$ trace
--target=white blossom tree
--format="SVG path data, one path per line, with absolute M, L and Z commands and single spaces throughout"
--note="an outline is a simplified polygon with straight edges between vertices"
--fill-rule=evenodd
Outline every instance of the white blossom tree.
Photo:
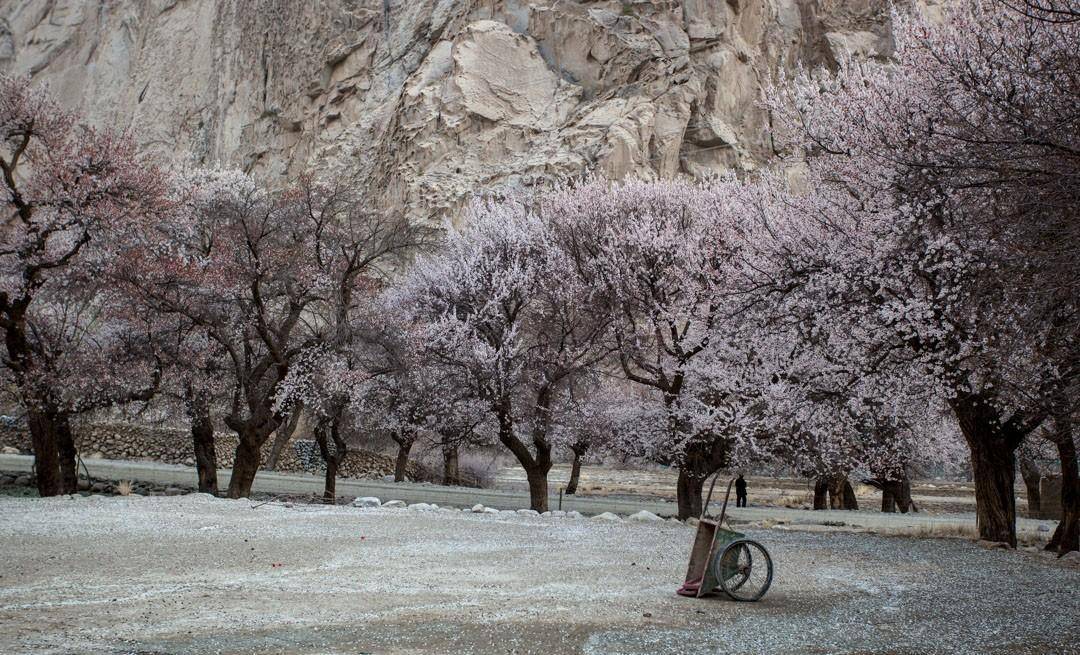
M 458 390 L 467 389 L 470 396 L 482 402 L 494 425 L 498 441 L 514 455 L 527 474 L 532 508 L 541 512 L 548 510 L 548 473 L 552 464 L 552 421 L 554 404 L 561 390 L 607 355 L 604 338 L 609 320 L 599 295 L 576 275 L 572 263 L 554 243 L 550 227 L 518 197 L 500 202 L 480 202 L 472 207 L 465 230 L 451 230 L 438 254 L 419 259 L 391 301 L 410 312 L 411 319 L 420 325 L 423 348 L 435 366 L 451 374 Z
M 1079 26 L 1030 17 L 997 3 L 969 0 L 946 10 L 942 22 L 896 13 L 893 18 L 897 48 L 894 63 L 844 61 L 836 73 L 804 73 L 769 90 L 766 102 L 797 154 L 807 155 L 809 192 L 782 200 L 820 239 L 803 261 L 788 267 L 788 284 L 813 291 L 799 294 L 850 342 L 850 351 L 882 373 L 915 371 L 937 385 L 950 406 L 967 443 L 975 474 L 980 536 L 1015 545 L 1014 451 L 1054 410 L 1054 402 L 1076 383 L 1076 273 L 1075 224 L 1078 116 L 1075 110 L 1080 73 L 1073 63 Z
M 605 303 L 611 307 L 612 368 L 629 383 L 648 389 L 642 398 L 658 401 L 663 409 L 649 410 L 656 424 L 647 430 L 637 430 L 632 442 L 623 442 L 624 451 L 677 466 L 679 515 L 683 519 L 701 514 L 702 486 L 710 474 L 731 463 L 735 444 L 755 430 L 754 396 L 763 384 L 757 362 L 765 333 L 753 329 L 755 297 L 746 289 L 747 271 L 739 255 L 748 237 L 741 232 L 740 216 L 728 209 L 725 189 L 680 182 L 636 182 L 612 183 L 596 180 L 547 193 L 540 203 L 542 215 L 554 226 L 559 247 L 573 260 L 579 277 L 605 296 Z

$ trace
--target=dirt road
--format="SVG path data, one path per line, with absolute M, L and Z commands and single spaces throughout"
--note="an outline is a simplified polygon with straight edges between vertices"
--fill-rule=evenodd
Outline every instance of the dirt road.
M 974 513 L 931 514 L 926 512 L 903 514 L 882 514 L 876 507 L 864 505 L 864 511 L 806 511 L 795 508 L 755 506 L 743 509 L 729 508 L 730 516 L 741 522 L 784 522 L 792 524 L 830 524 L 841 523 L 871 530 L 949 529 L 959 526 L 974 531 Z M 515 509 L 529 507 L 528 492 L 503 489 L 491 490 L 412 483 L 389 483 L 380 481 L 343 479 L 338 481 L 337 492 L 344 496 L 375 496 L 384 500 L 397 499 L 412 503 L 422 502 L 464 507 L 479 503 L 500 509 Z M 85 464 L 94 478 L 118 480 L 142 480 L 166 484 L 193 485 L 197 478 L 194 468 L 152 462 L 99 460 L 86 460 Z M 664 517 L 676 514 L 676 504 L 655 497 L 635 495 L 580 495 L 564 498 L 564 509 L 591 515 L 606 512 L 630 514 L 644 509 Z M 255 480 L 254 491 L 265 494 L 321 494 L 323 482 L 322 476 L 260 472 Z M 33 461 L 31 457 L 0 454 L 0 471 L 30 471 Z M 1027 534 L 1052 531 L 1057 522 L 1018 518 L 1018 530 Z M 712 513 L 719 514 L 723 496 L 718 492 L 711 508 Z M 230 469 L 221 469 L 219 475 L 222 481 L 229 479 Z M 554 494 L 549 501 L 552 510 L 558 506 L 558 496 Z
M 578 519 L 342 507 L 264 505 L 194 496 L 146 498 L 0 499 L 0 653 L 192 654 L 197 653 L 779 653 L 1080 653 L 1080 571 L 1076 566 L 1028 553 L 985 550 L 959 540 L 921 541 L 868 535 L 757 531 L 751 534 L 769 547 L 776 562 L 776 582 L 763 603 L 683 599 L 672 594 L 682 578 L 692 530 L 680 523 L 636 523 Z

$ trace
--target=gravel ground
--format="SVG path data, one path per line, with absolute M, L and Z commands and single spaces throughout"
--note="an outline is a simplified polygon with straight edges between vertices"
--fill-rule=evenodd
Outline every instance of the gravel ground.
M 693 531 L 680 523 L 637 523 L 493 514 L 268 504 L 253 508 L 253 503 L 192 496 L 150 498 L 92 497 L 43 499 L 0 498 L 0 653 L 141 653 L 145 655 L 212 653 L 581 653 L 610 654 L 683 653 L 877 653 L 1080 653 L 1080 567 L 1036 554 L 985 550 L 960 540 L 918 540 L 845 533 L 809 533 L 775 530 L 749 532 L 768 547 L 776 564 L 775 585 L 760 604 L 684 599 L 672 593 L 682 580 Z

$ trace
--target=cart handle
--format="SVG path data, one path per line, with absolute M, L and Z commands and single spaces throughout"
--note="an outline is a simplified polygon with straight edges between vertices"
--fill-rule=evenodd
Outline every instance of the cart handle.
M 717 480 L 721 472 L 717 471 L 714 475 L 710 485 L 708 494 L 702 509 L 702 513 L 698 520 L 704 520 L 707 516 L 709 506 L 711 502 L 711 497 Z M 731 490 L 736 478 L 732 478 L 729 482 L 726 493 L 720 516 L 717 521 L 717 525 L 722 523 L 726 515 L 726 510 L 730 496 Z

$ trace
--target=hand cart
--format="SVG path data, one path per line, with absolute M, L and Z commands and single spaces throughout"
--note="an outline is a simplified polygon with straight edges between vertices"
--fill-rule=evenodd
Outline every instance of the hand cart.
M 716 520 L 710 520 L 707 516 L 712 494 L 719 472 L 713 478 L 699 521 L 684 584 L 677 592 L 681 595 L 699 598 L 721 591 L 736 601 L 756 601 L 761 599 L 771 586 L 773 571 L 771 558 L 767 550 L 757 542 L 746 538 L 744 534 L 722 527 L 734 479 L 729 482 L 720 517 Z

